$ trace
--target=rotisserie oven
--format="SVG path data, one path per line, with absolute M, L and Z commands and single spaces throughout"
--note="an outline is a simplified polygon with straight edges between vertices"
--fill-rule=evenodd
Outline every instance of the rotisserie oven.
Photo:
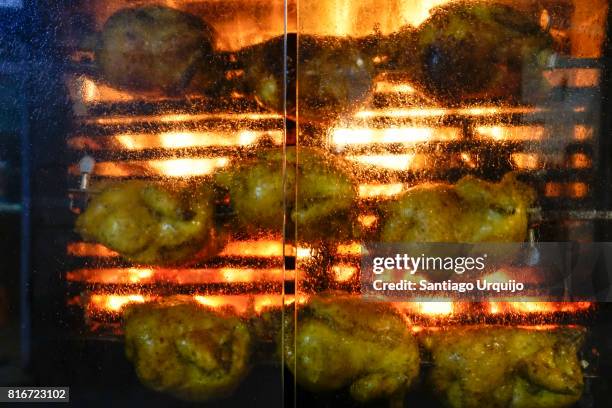
M 598 0 L 355 0 L 40 1 L 0 2 L 0 134 L 0 210 L 6 246 L 0 290 L 2 401 L 62 396 L 39 387 L 62 387 L 76 406 L 183 406 L 418 407 L 583 408 L 608 407 L 612 396 L 612 309 L 609 305 L 612 228 L 611 57 L 608 1 Z

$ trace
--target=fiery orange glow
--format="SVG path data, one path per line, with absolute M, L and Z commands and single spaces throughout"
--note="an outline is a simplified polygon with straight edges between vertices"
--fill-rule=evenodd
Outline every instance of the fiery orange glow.
M 592 138 L 593 134 L 593 129 L 590 127 L 583 125 L 577 125 L 574 129 L 574 138 L 577 140 L 584 141 Z
M 345 282 L 349 280 L 355 276 L 358 271 L 357 267 L 353 265 L 345 264 L 340 264 L 332 266 L 332 271 L 337 282 Z
M 216 169 L 227 165 L 230 159 L 223 157 L 217 158 L 195 159 L 190 158 L 186 159 L 156 160 L 149 161 L 149 165 L 160 175 L 172 177 L 199 176 L 210 174 Z
M 80 269 L 68 272 L 66 276 L 67 281 L 107 284 L 146 284 L 157 283 L 180 284 L 229 283 L 270 282 L 281 282 L 285 279 L 293 279 L 294 275 L 290 271 L 284 272 L 282 268 L 227 268 L 200 268 L 168 269 L 162 268 L 158 269 L 142 268 L 116 268 Z
M 432 8 L 446 3 L 450 0 L 398 0 L 392 3 L 392 13 L 379 13 L 373 12 L 380 9 L 380 4 L 375 0 L 367 0 L 356 3 L 349 0 L 329 0 L 313 2 L 298 2 L 300 17 L 298 21 L 300 32 L 311 34 L 341 36 L 361 36 L 372 34 L 374 27 L 386 34 L 396 31 L 406 24 L 418 26 L 429 17 Z
M 359 197 L 363 199 L 369 199 L 379 197 L 385 197 L 390 198 L 402 193 L 405 189 L 404 184 L 400 183 L 394 183 L 390 184 L 363 184 L 359 186 L 358 191 Z
M 193 177 L 209 175 L 218 169 L 226 166 L 229 162 L 228 157 L 217 157 L 214 158 L 163 159 L 144 161 L 106 162 L 97 162 L 95 168 L 95 173 L 97 176 L 110 177 L 149 176 L 176 177 Z M 70 174 L 75 175 L 79 175 L 79 170 L 77 165 L 72 165 L 69 170 Z
M 210 120 L 245 120 L 252 121 L 276 119 L 283 119 L 282 115 L 274 113 L 201 113 L 197 114 L 172 114 L 141 116 L 135 115 L 129 116 L 93 117 L 85 120 L 84 122 L 89 124 L 108 125 L 133 124 L 154 122 L 169 123 L 175 123 L 199 121 Z
M 244 130 L 236 132 L 188 132 L 184 131 L 168 132 L 156 134 L 122 134 L 113 136 L 119 147 L 131 150 L 137 150 L 157 148 L 172 149 L 200 147 L 221 146 L 246 146 L 251 145 L 266 136 L 271 138 L 275 144 L 280 145 L 283 141 L 283 135 L 282 131 L 261 131 Z
M 362 215 L 358 216 L 358 220 L 361 225 L 366 228 L 370 228 L 374 226 L 375 226 L 378 221 L 378 217 L 376 215 L 370 214 L 365 214 L 367 215 Z
M 563 191 L 563 186 L 561 183 L 555 182 L 547 182 L 544 189 L 545 196 L 550 197 L 559 197 L 562 195 Z
M 376 93 L 394 93 L 392 94 L 401 93 L 407 93 L 411 94 L 416 92 L 415 88 L 411 85 L 407 83 L 398 83 L 383 81 L 377 81 L 374 88 Z
M 522 107 L 481 106 L 483 107 L 453 108 L 417 108 L 395 109 L 380 109 L 361 111 L 355 114 L 356 118 L 364 119 L 380 117 L 399 118 L 435 118 L 450 115 L 479 116 L 493 116 L 501 114 L 525 114 L 546 111 L 542 108 Z
M 215 308 L 229 307 L 234 309 L 236 313 L 245 314 L 251 311 L 258 313 L 269 307 L 281 307 L 283 304 L 283 295 L 232 295 L 228 296 L 220 295 L 195 295 L 193 299 L 204 305 Z M 289 300 L 285 297 L 285 303 Z
M 571 156 L 569 165 L 573 168 L 582 169 L 591 167 L 591 160 L 586 154 L 582 153 L 576 153 Z
M 378 167 L 394 170 L 407 170 L 410 168 L 416 154 L 402 154 L 396 155 L 390 154 L 388 155 L 367 155 L 351 156 L 353 155 L 346 156 L 347 159 L 353 161 L 363 164 Z
M 497 141 L 537 141 L 542 140 L 545 136 L 545 128 L 540 126 L 514 126 L 510 127 L 494 126 L 479 126 L 476 130 L 481 139 L 491 139 Z
M 594 305 L 590 302 L 490 302 L 488 305 L 488 312 L 492 314 L 498 314 L 502 313 L 511 314 L 547 314 L 564 312 L 565 313 L 575 313 L 591 309 Z
M 519 169 L 530 170 L 534 170 L 540 168 L 542 163 L 541 162 L 540 155 L 533 153 L 511 153 L 511 159 L 515 167 Z
M 279 240 L 250 240 L 248 241 L 235 241 L 228 243 L 219 256 L 259 257 L 268 257 L 283 256 L 283 243 Z
M 410 302 L 394 303 L 393 305 L 401 311 L 405 313 L 434 317 L 448 316 L 454 313 L 456 304 L 450 301 L 433 301 L 431 302 Z
M 93 313 L 103 311 L 116 313 L 121 312 L 126 305 L 132 303 L 143 303 L 151 298 L 138 294 L 123 295 L 109 294 L 93 294 L 90 298 L 88 308 Z
M 386 128 L 382 129 L 370 128 L 335 128 L 330 133 L 330 140 L 331 144 L 338 146 L 371 144 L 378 143 L 384 144 L 397 143 L 412 145 L 410 144 L 421 143 L 431 141 L 446 141 L 455 140 L 459 138 L 460 129 L 439 127 L 438 128 L 422 127 L 403 127 L 399 128 Z
M 342 244 L 338 245 L 337 250 L 337 254 L 340 255 L 352 255 L 356 256 L 361 255 L 361 250 L 362 246 L 361 243 L 357 242 L 352 242 L 354 243 Z
M 269 257 L 282 256 L 282 241 L 273 239 L 267 240 L 262 240 L 234 241 L 228 243 L 219 255 L 220 256 L 255 257 Z M 117 257 L 119 254 L 100 244 L 83 242 L 72 242 L 67 245 L 67 251 L 69 255 L 77 257 Z
M 589 187 L 588 184 L 581 182 L 575 182 L 571 183 L 568 183 L 567 188 L 567 193 L 569 197 L 574 198 L 583 198 L 587 196 L 589 191 Z

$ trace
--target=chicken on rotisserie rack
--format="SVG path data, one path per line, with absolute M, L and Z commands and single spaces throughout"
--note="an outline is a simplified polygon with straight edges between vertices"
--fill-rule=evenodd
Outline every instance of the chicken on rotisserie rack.
M 134 363 L 137 375 L 144 384 L 158 391 L 164 391 L 186 400 L 200 401 L 226 396 L 235 389 L 248 372 L 251 349 L 251 336 L 246 324 L 229 310 L 221 309 L 213 310 L 196 302 L 189 298 L 173 297 L 160 302 L 131 305 L 124 314 L 125 341 L 127 358 Z
M 164 184 L 134 180 L 110 184 L 94 195 L 86 210 L 76 220 L 76 229 L 85 240 L 98 242 L 117 252 L 124 257 L 137 263 L 150 264 L 175 264 L 190 261 L 216 253 L 223 246 L 223 241 L 213 221 L 214 205 L 212 192 L 205 186 L 191 186 L 183 188 Z
M 333 293 L 315 295 L 304 307 L 298 309 L 296 323 L 291 317 L 285 320 L 285 336 L 282 346 L 286 363 L 295 376 L 299 384 L 312 391 L 321 392 L 337 390 L 348 386 L 352 398 L 361 402 L 384 398 L 400 398 L 418 376 L 420 360 L 417 343 L 406 323 L 394 308 L 384 303 L 365 302 L 360 297 Z
M 528 227 L 528 209 L 535 201 L 535 193 L 531 187 L 517 180 L 513 173 L 507 173 L 499 183 L 494 183 L 467 176 L 459 180 L 455 185 L 445 184 L 425 184 L 414 187 L 386 207 L 384 216 L 385 220 L 380 236 L 381 242 L 433 242 L 456 243 L 499 242 L 521 242 L 526 239 Z
M 299 114 L 300 120 L 318 122 L 332 120 L 357 110 L 371 89 L 375 73 L 372 60 L 360 50 L 355 40 L 348 38 L 316 37 L 311 35 L 291 33 L 287 35 L 286 87 L 283 83 L 284 55 L 284 37 L 278 37 L 245 50 L 241 56 L 245 69 L 245 77 L 248 88 L 262 104 L 279 112 L 286 112 L 289 117 L 294 118 Z M 300 108 L 296 111 L 296 100 Z
M 576 328 L 532 329 L 527 328 L 492 326 L 467 326 L 446 328 L 422 334 L 423 345 L 431 352 L 433 362 L 430 378 L 434 391 L 445 403 L 454 408 L 558 408 L 569 407 L 578 401 L 583 391 L 583 374 L 578 355 L 584 336 L 584 330 Z
M 542 30 L 538 22 L 526 14 L 510 6 L 479 1 L 475 2 L 458 1 L 449 3 L 432 10 L 430 18 L 419 26 L 415 31 L 407 30 L 395 38 L 396 49 L 392 52 L 396 53 L 400 69 L 406 69 L 429 93 L 442 101 L 455 104 L 473 100 L 484 100 L 497 99 L 518 101 L 520 96 L 530 96 L 546 88 L 542 78 L 542 72 L 553 53 L 553 41 L 550 35 Z
M 233 209 L 236 214 L 235 218 L 238 226 L 246 231 L 261 229 L 279 231 L 282 225 L 283 215 L 285 211 L 297 225 L 299 238 L 305 241 L 330 240 L 351 237 L 356 233 L 351 211 L 357 195 L 350 164 L 341 158 L 319 149 L 311 148 L 300 148 L 298 152 L 293 148 L 286 148 L 286 179 L 283 187 L 283 151 L 278 149 L 261 151 L 256 158 L 238 161 L 236 166 L 228 166 L 229 170 L 216 174 L 215 182 L 228 190 Z M 285 192 L 295 191 L 296 187 L 298 191 L 297 203 L 294 208 L 285 207 Z
M 167 94 L 176 93 L 185 89 L 191 81 L 196 81 L 205 86 L 224 77 L 213 64 L 213 29 L 198 17 L 172 8 L 155 5 L 118 10 L 106 21 L 95 48 L 95 58 L 102 78 L 113 86 L 124 89 L 140 91 L 160 91 Z

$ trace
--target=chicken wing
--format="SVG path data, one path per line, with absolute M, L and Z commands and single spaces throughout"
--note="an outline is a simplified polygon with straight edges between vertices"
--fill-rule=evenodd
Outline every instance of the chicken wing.
M 457 243 L 498 242 L 522 242 L 526 238 L 528 226 L 527 210 L 535 200 L 535 193 L 529 186 L 518 181 L 513 173 L 507 173 L 499 183 L 492 183 L 467 176 L 458 181 L 455 185 L 443 184 L 427 184 L 414 187 L 385 209 L 385 220 L 381 233 L 381 242 L 438 242 Z
M 319 392 L 330 391 L 348 387 L 353 398 L 361 402 L 400 395 L 409 388 L 418 375 L 420 359 L 417 343 L 406 323 L 394 309 L 383 303 L 366 302 L 359 298 L 335 293 L 327 293 L 314 296 L 306 306 L 298 310 L 297 322 L 294 327 L 293 319 L 287 319 L 285 325 L 285 337 L 282 347 L 288 367 L 296 377 L 299 384 L 312 391 Z
M 430 373 L 430 379 L 435 392 L 452 408 L 488 407 L 493 408 L 559 408 L 571 406 L 580 398 L 583 388 L 583 373 L 577 354 L 583 341 L 584 330 L 576 328 L 538 329 L 492 326 L 477 326 L 473 327 L 455 327 L 423 334 L 423 344 L 433 357 L 433 367 Z
M 220 233 L 216 230 L 213 218 L 214 206 L 212 192 L 204 187 L 194 187 L 181 190 L 165 185 L 142 181 L 129 181 L 108 185 L 93 197 L 87 208 L 76 220 L 76 229 L 85 240 L 98 242 L 116 251 L 126 258 L 135 262 L 146 264 L 172 264 L 181 263 L 216 253 L 223 244 Z
M 248 372 L 251 349 L 251 337 L 246 325 L 229 310 L 212 310 L 192 300 L 176 296 L 159 302 L 132 305 L 125 311 L 124 318 L 126 357 L 134 363 L 137 375 L 145 385 L 158 391 L 167 392 L 185 400 L 200 401 L 226 396 L 234 390 Z

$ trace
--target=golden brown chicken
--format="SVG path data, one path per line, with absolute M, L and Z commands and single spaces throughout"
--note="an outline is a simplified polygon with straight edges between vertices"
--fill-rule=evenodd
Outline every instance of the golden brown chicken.
M 325 239 L 334 239 L 351 236 L 355 233 L 353 221 L 350 214 L 356 198 L 356 189 L 349 164 L 343 160 L 321 150 L 313 148 L 300 148 L 297 154 L 294 148 L 287 148 L 286 159 L 286 192 L 292 192 L 297 186 L 298 196 L 295 208 L 287 207 L 286 212 L 297 225 L 298 240 L 311 241 Z M 230 170 L 218 174 L 215 182 L 229 190 L 230 200 L 235 211 L 237 224 L 244 229 L 281 231 L 285 209 L 283 182 L 283 151 L 279 149 L 262 151 L 257 158 L 240 162 L 235 166 L 230 166 Z
M 214 204 L 212 192 L 205 187 L 180 188 L 162 184 L 142 181 L 128 181 L 108 185 L 93 197 L 87 208 L 76 220 L 76 229 L 85 240 L 98 242 L 117 252 L 127 259 L 144 264 L 173 264 L 191 261 L 216 253 L 223 244 L 220 233 L 216 230 L 213 218 Z
M 396 44 L 403 47 L 397 50 L 400 67 L 410 70 L 420 84 L 434 96 L 445 102 L 459 103 L 471 100 L 503 99 L 516 100 L 523 94 L 529 96 L 545 85 L 542 79 L 542 71 L 553 52 L 552 47 L 553 43 L 550 35 L 542 30 L 537 21 L 526 14 L 510 6 L 480 1 L 456 1 L 433 9 L 430 18 L 420 25 L 414 33 L 406 29 L 407 40 Z
M 408 389 L 418 375 L 420 361 L 417 343 L 406 323 L 394 308 L 382 303 L 368 302 L 356 296 L 330 292 L 315 296 L 302 308 L 298 309 L 297 323 L 294 327 L 292 318 L 286 320 L 284 341 L 282 345 L 286 363 L 300 385 L 314 392 L 324 392 L 348 387 L 351 395 L 357 401 L 364 402 L 376 399 L 399 397 Z
M 107 20 L 100 35 L 95 52 L 95 57 L 103 79 L 114 86 L 130 90 L 145 91 L 160 91 L 164 93 L 172 93 L 182 91 L 196 75 L 201 82 L 215 81 L 219 76 L 213 60 L 213 29 L 196 16 L 171 8 L 154 5 L 119 10 Z
M 454 243 L 503 242 L 521 242 L 526 239 L 528 224 L 527 210 L 535 201 L 535 193 L 529 186 L 517 180 L 513 173 L 507 173 L 499 183 L 488 182 L 469 176 L 460 179 L 455 185 L 443 184 L 427 184 L 414 187 L 386 208 L 385 219 L 380 238 L 382 242 L 409 242 L 426 243 L 431 242 Z
M 435 392 L 448 406 L 455 408 L 561 408 L 570 406 L 577 402 L 583 392 L 583 375 L 578 355 L 584 336 L 583 330 L 576 328 L 563 328 L 539 330 L 523 328 L 492 326 L 475 326 L 471 327 L 455 327 L 423 334 L 423 343 L 432 356 L 434 362 L 429 376 Z
M 298 39 L 296 34 L 287 34 L 287 88 L 283 84 L 284 44 L 284 37 L 278 37 L 245 50 L 242 55 L 245 67 L 245 77 L 249 88 L 263 105 L 280 112 L 285 110 L 283 94 L 286 90 L 286 112 L 289 117 L 296 118 L 296 83 L 297 87 L 298 110 L 300 121 L 329 121 L 352 112 L 359 107 L 371 89 L 374 73 L 374 69 L 371 59 L 361 52 L 355 41 L 346 38 L 318 37 L 300 34 Z
M 251 350 L 251 337 L 246 325 L 228 309 L 213 310 L 188 298 L 174 297 L 163 301 L 129 306 L 124 315 L 126 357 L 134 363 L 137 375 L 145 385 L 158 391 L 167 392 L 186 400 L 201 401 L 226 396 L 234 390 L 249 371 L 249 362 Z

